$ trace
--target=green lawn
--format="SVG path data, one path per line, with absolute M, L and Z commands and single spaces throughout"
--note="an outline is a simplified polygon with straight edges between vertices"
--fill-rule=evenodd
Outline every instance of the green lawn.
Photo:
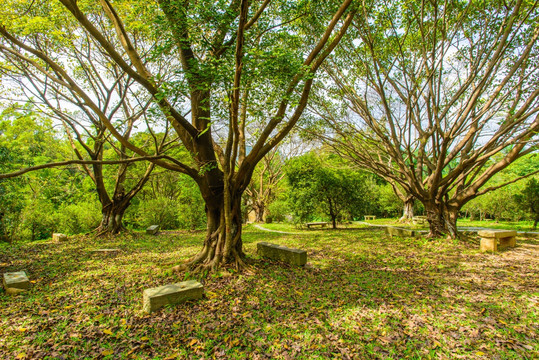
M 533 221 L 501 221 L 497 223 L 493 220 L 483 221 L 471 221 L 465 217 L 457 220 L 457 227 L 477 227 L 497 229 L 502 229 L 522 231 L 539 231 L 538 229 L 533 229 Z M 419 225 L 398 223 L 398 218 L 378 218 L 375 220 L 362 221 L 374 225 L 387 225 L 396 226 L 419 229 L 428 229 L 428 224 Z
M 437 240 L 385 238 L 382 231 L 364 229 L 292 231 L 302 233 L 291 235 L 262 231 L 248 226 L 244 231 L 245 250 L 254 262 L 252 273 L 240 274 L 230 271 L 205 277 L 206 296 L 202 300 L 165 309 L 151 315 L 142 314 L 142 291 L 146 288 L 179 281 L 193 276 L 171 274 L 168 269 L 196 252 L 201 244 L 204 233 L 175 232 L 153 237 L 139 233 L 110 240 L 79 237 L 66 243 L 38 242 L 11 245 L 0 244 L 0 273 L 25 269 L 34 282 L 28 294 L 12 298 L 0 292 L 0 358 L 79 358 L 229 359 L 390 359 L 405 358 L 530 359 L 539 357 L 539 325 L 538 312 L 539 290 L 538 257 L 539 239 L 518 239 L 516 248 L 493 254 L 479 254 L 477 243 Z M 255 251 L 257 241 L 268 241 L 307 250 L 309 265 L 303 269 L 257 258 Z M 97 248 L 121 248 L 119 254 L 96 254 L 88 251 Z
M 483 221 L 471 221 L 468 219 L 458 219 L 458 226 L 469 227 L 484 227 L 496 229 L 505 229 L 521 231 L 539 231 L 539 229 L 533 229 L 533 221 L 503 221 L 497 222 L 493 220 Z

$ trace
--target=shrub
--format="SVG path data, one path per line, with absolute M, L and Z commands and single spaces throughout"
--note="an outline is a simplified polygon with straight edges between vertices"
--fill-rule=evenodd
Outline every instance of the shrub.
M 179 208 L 175 200 L 163 197 L 159 197 L 154 199 L 148 199 L 141 201 L 135 215 L 137 225 L 138 225 L 144 228 L 155 224 L 160 225 L 161 229 L 177 229 L 179 225 L 178 216 Z
M 77 234 L 90 232 L 99 226 L 101 219 L 101 209 L 98 202 L 85 201 L 80 203 L 67 205 L 60 208 L 55 215 L 57 222 L 56 231 L 69 234 Z
M 38 240 L 49 238 L 55 230 L 54 209 L 50 202 L 43 200 L 36 200 L 34 199 L 26 205 L 21 214 L 21 222 L 19 226 L 19 237 L 23 239 Z

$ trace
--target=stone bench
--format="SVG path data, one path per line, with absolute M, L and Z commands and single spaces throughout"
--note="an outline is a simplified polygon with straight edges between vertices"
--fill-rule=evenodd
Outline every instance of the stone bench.
M 385 228 L 385 232 L 388 236 L 393 237 L 395 236 L 400 237 L 415 237 L 419 235 L 419 233 L 413 230 L 403 228 L 393 227 L 389 226 Z
M 10 288 L 26 290 L 30 288 L 30 282 L 24 270 L 19 272 L 5 273 L 3 275 L 3 286 L 6 291 Z
M 511 247 L 516 247 L 516 238 L 517 232 L 512 230 L 482 230 L 477 233 L 481 239 L 480 244 L 480 251 L 484 252 L 486 251 L 490 251 L 494 252 L 498 250 L 498 241 L 500 242 L 499 247 L 501 248 L 510 246 Z
M 310 228 L 312 226 L 317 226 L 324 227 L 329 223 L 325 222 L 309 222 L 311 223 L 306 223 L 307 228 Z
M 152 235 L 156 235 L 159 231 L 160 227 L 159 225 L 152 225 L 146 229 L 146 234 Z
M 365 221 L 370 220 L 376 220 L 376 216 L 370 215 L 365 215 L 364 217 Z
M 257 245 L 257 250 L 258 254 L 264 257 L 285 262 L 294 265 L 302 266 L 306 264 L 307 260 L 307 255 L 306 251 L 298 249 L 289 248 L 284 246 L 272 244 L 265 242 L 258 242 Z
M 203 296 L 204 290 L 203 285 L 195 280 L 190 280 L 183 282 L 157 287 L 155 288 L 145 289 L 143 295 L 143 311 L 148 314 L 158 310 L 163 307 L 169 305 L 176 305 L 191 300 L 199 299 Z
M 56 242 L 60 242 L 67 241 L 68 239 L 67 235 L 59 233 L 53 233 L 52 236 L 52 240 Z

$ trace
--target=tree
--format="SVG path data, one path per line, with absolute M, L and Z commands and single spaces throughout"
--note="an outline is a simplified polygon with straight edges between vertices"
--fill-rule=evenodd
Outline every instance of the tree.
M 60 30 L 63 24 L 57 18 L 65 18 L 78 24 L 77 31 L 91 39 L 107 59 L 132 78 L 139 91 L 147 95 L 174 129 L 176 136 L 192 157 L 192 163 L 185 163 L 169 157 L 156 157 L 129 141 L 95 104 L 91 97 L 66 70 L 70 63 L 56 61 L 44 52 L 54 34 L 34 32 L 29 26 L 3 17 L 0 31 L 3 41 L 0 47 L 1 52 L 26 61 L 33 71 L 46 72 L 57 86 L 68 88 L 82 99 L 83 105 L 96 113 L 113 137 L 129 150 L 141 157 L 148 158 L 156 165 L 189 175 L 196 181 L 206 206 L 207 233 L 202 250 L 188 262 L 188 266 L 200 269 L 213 269 L 225 264 L 234 264 L 239 268 L 244 266 L 241 232 L 241 197 L 250 180 L 255 167 L 267 153 L 281 142 L 295 125 L 305 108 L 313 84 L 313 76 L 344 35 L 355 13 L 351 0 L 321 4 L 308 1 L 265 1 L 260 4 L 247 0 L 231 0 L 229 4 L 211 1 L 183 2 L 160 0 L 156 3 L 102 0 L 99 5 L 83 3 L 72 0 L 59 0 L 62 5 L 45 3 L 40 9 L 35 3 L 30 10 L 14 0 L 10 4 L 25 10 L 28 18 L 40 10 L 39 16 L 56 20 Z M 265 102 L 265 114 L 269 114 L 261 131 L 249 133 L 247 115 L 258 99 Z M 136 35 L 148 31 L 139 42 Z M 246 153 L 248 137 L 251 152 Z M 158 63 L 167 63 L 166 69 L 161 68 Z
M 130 166 L 127 161 L 116 166 L 116 172 L 112 185 L 104 175 L 105 148 L 111 148 L 115 150 L 108 153 L 108 160 L 129 160 L 132 156 L 125 145 L 115 143 L 102 120 L 105 116 L 108 122 L 116 124 L 116 128 L 124 139 L 129 140 L 136 122 L 143 118 L 148 122 L 150 102 L 147 97 L 137 92 L 132 78 L 100 52 L 98 46 L 89 35 L 81 36 L 77 31 L 77 24 L 72 21 L 63 24 L 63 36 L 44 47 L 40 46 L 41 41 L 38 37 L 26 41 L 39 49 L 40 53 L 53 61 L 61 63 L 64 58 L 70 59 L 71 65 L 63 69 L 71 79 L 76 79 L 77 85 L 87 96 L 86 100 L 71 87 L 60 85 L 61 75 L 56 71 L 34 71 L 38 64 L 11 53 L 6 48 L 2 50 L 5 62 L 0 68 L 4 81 L 4 87 L 9 88 L 13 99 L 25 98 L 33 104 L 35 111 L 40 111 L 61 124 L 73 150 L 74 157 L 82 162 L 81 169 L 93 180 L 101 206 L 102 221 L 96 230 L 98 234 L 112 233 L 116 234 L 124 229 L 122 222 L 123 216 L 132 199 L 142 188 L 148 179 L 155 165 L 150 163 L 137 182 L 128 188 L 126 182 Z M 56 30 L 57 23 L 53 22 L 43 24 L 38 22 L 38 30 L 43 32 Z M 164 150 L 166 135 L 156 145 L 156 154 Z M 92 106 L 88 106 L 88 101 L 92 101 Z
M 52 129 L 52 125 L 49 119 L 39 117 L 30 106 L 6 105 L 5 109 L 0 113 L 0 171 L 9 172 L 18 167 L 25 167 L 56 160 L 63 152 L 65 148 L 59 143 L 55 133 Z M 12 241 L 15 237 L 16 231 L 23 220 L 22 216 L 26 209 L 35 198 L 35 194 L 40 192 L 39 188 L 45 183 L 49 183 L 47 176 L 33 177 L 26 176 L 16 179 L 8 179 L 0 180 L 0 235 L 2 239 Z M 53 197 L 56 190 L 50 189 L 49 194 Z
M 285 176 L 285 172 L 284 168 L 288 160 L 297 155 L 302 151 L 307 148 L 307 144 L 301 139 L 293 135 L 289 137 L 289 141 L 284 142 L 267 153 L 259 164 L 255 169 L 253 177 L 249 185 L 246 189 L 245 194 L 247 197 L 247 209 L 255 212 L 255 222 L 265 222 L 269 211 L 269 206 L 275 199 L 276 193 L 279 189 L 279 185 Z
M 539 182 L 536 178 L 532 178 L 527 182 L 526 186 L 521 193 L 516 195 L 515 197 L 521 208 L 529 212 L 532 217 L 534 221 L 533 228 L 536 229 L 539 222 Z
M 325 136 L 338 151 L 392 183 L 398 185 L 424 205 L 430 228 L 430 236 L 437 237 L 446 234 L 454 238 L 458 236 L 456 225 L 459 209 L 472 199 L 536 172 L 532 171 L 497 185 L 487 186 L 489 179 L 521 157 L 537 151 L 539 123 L 539 36 L 537 3 L 521 1 L 437 1 L 373 3 L 357 16 L 348 37 L 342 41 L 335 55 L 325 68 L 327 77 L 319 86 L 315 114 L 330 126 Z
M 292 160 L 287 164 L 286 173 L 290 188 L 289 200 L 296 215 L 302 221 L 308 221 L 318 215 L 329 216 L 334 230 L 337 225 L 337 221 L 346 218 L 350 219 L 365 214 L 370 204 L 368 200 L 369 191 L 366 185 L 365 177 L 361 174 L 348 168 L 335 168 L 323 163 L 312 153 Z

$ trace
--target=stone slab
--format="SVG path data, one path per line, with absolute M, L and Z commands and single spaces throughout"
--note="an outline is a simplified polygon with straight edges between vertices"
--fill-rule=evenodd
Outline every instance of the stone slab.
M 478 236 L 482 238 L 495 238 L 497 239 L 509 237 L 516 237 L 517 233 L 516 231 L 512 230 L 481 230 L 479 231 L 478 232 Z
M 498 247 L 502 248 L 507 247 L 516 247 L 516 238 L 517 232 L 512 230 L 481 230 L 477 232 L 481 238 L 480 247 L 480 251 L 484 252 L 486 251 L 490 251 L 494 252 L 498 250 Z
M 3 283 L 4 289 L 12 288 L 23 289 L 30 289 L 30 282 L 24 271 L 19 272 L 5 273 L 3 275 Z
M 496 252 L 497 250 L 497 242 L 496 238 L 481 238 L 480 243 L 480 251 L 483 252 L 489 251 Z
M 152 225 L 146 229 L 146 234 L 155 235 L 159 232 L 160 226 L 158 225 Z
M 257 250 L 258 254 L 264 257 L 285 262 L 294 265 L 302 266 L 306 264 L 307 260 L 307 254 L 305 250 L 290 248 L 280 245 L 273 244 L 265 242 L 258 242 L 257 245 Z
M 52 238 L 53 241 L 60 242 L 67 241 L 68 239 L 67 235 L 59 233 L 53 233 Z
M 195 280 L 190 280 L 183 282 L 157 287 L 144 290 L 143 297 L 143 311 L 147 313 L 151 313 L 158 310 L 163 307 L 169 305 L 176 305 L 191 300 L 199 299 L 203 296 L 204 290 L 203 285 Z
M 414 237 L 419 235 L 416 231 L 403 228 L 393 227 L 389 226 L 385 228 L 385 233 L 391 237 L 395 236 L 398 237 Z
M 312 226 L 319 226 L 324 227 L 329 224 L 327 223 L 329 222 L 309 222 L 311 223 L 306 223 L 307 228 L 310 228 Z

